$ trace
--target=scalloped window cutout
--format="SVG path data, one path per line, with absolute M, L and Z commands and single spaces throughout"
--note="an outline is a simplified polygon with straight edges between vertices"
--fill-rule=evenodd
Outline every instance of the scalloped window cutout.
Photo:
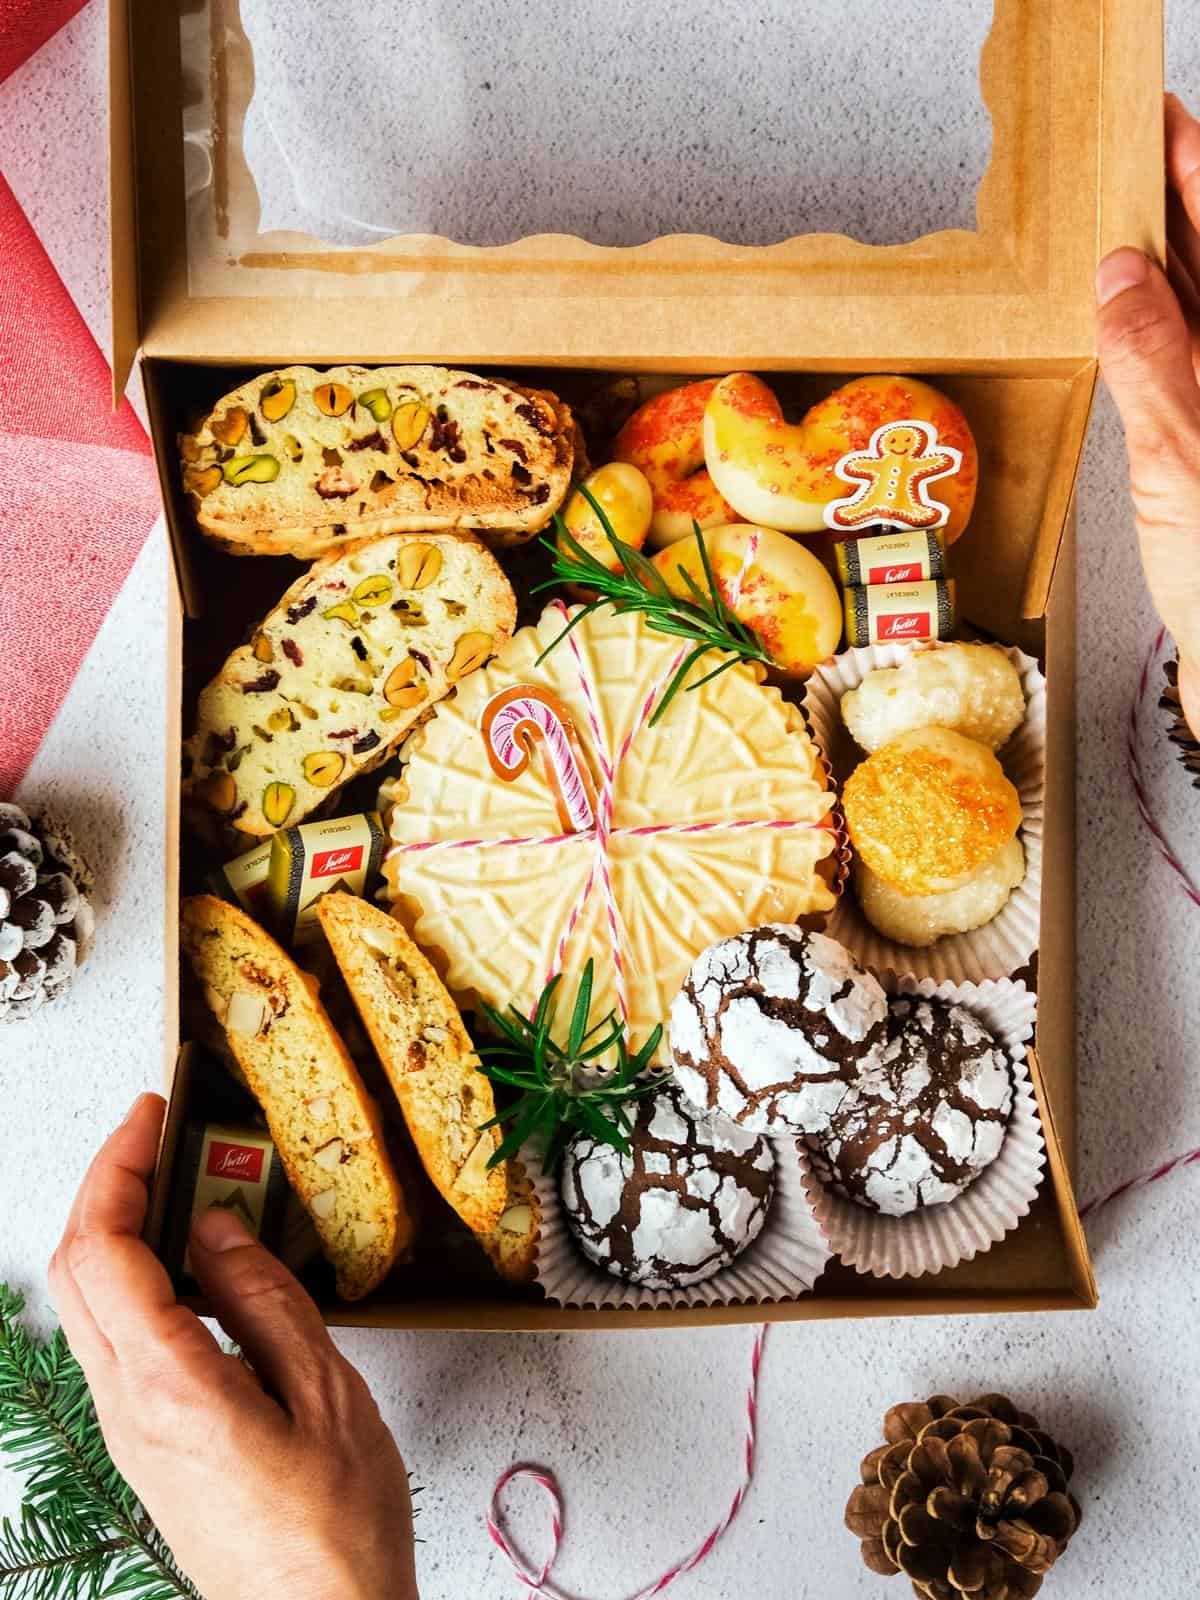
M 603 245 L 634 245 L 671 232 L 705 233 L 736 244 L 763 245 L 806 232 L 844 232 L 868 243 L 901 242 L 942 228 L 974 228 L 974 194 L 987 162 L 991 129 L 978 91 L 978 58 L 991 21 L 991 1 L 853 0 L 806 6 L 795 0 L 689 0 L 442 0 L 432 7 L 398 7 L 395 0 L 353 0 L 353 5 L 296 8 L 293 0 L 242 0 L 242 18 L 254 55 L 254 89 L 243 129 L 244 154 L 258 190 L 261 232 L 292 229 L 337 244 L 369 244 L 399 233 L 441 235 L 463 243 L 493 246 L 542 232 L 566 232 Z

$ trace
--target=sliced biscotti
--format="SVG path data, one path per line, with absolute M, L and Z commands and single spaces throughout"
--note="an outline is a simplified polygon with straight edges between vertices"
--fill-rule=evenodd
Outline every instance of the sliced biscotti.
M 283 596 L 249 641 L 235 650 L 199 697 L 196 730 L 185 746 L 185 803 L 207 810 L 240 836 L 263 837 L 304 819 L 346 781 L 378 765 L 411 728 L 451 687 L 490 658 L 512 633 L 516 612 L 514 593 L 493 555 L 471 534 L 437 533 L 418 537 L 394 535 L 356 542 L 316 562 Z
M 504 1163 L 489 1170 L 488 1163 L 501 1143 L 499 1129 L 481 1127 L 496 1115 L 493 1095 L 458 1010 L 437 973 L 397 920 L 357 896 L 335 891 L 321 898 L 316 911 L 342 975 L 394 1090 L 416 1149 L 435 1187 L 474 1232 L 484 1233 L 498 1223 L 508 1203 Z
M 346 1300 L 357 1300 L 380 1283 L 410 1240 L 413 1225 L 385 1146 L 378 1110 L 308 979 L 281 948 L 239 908 L 211 895 L 184 899 L 181 912 L 181 943 L 247 1082 L 264 1111 L 291 1186 L 311 1216 L 326 1255 L 336 1269 L 338 1293 Z
M 546 526 L 564 498 L 572 475 L 576 430 L 569 408 L 554 395 L 434 365 L 375 367 L 343 366 L 320 372 L 300 365 L 261 375 L 221 399 L 194 431 L 179 437 L 183 482 L 201 529 L 233 553 L 317 556 L 349 538 L 379 533 L 461 528 L 481 530 L 503 542 L 524 541 Z
M 505 1207 L 496 1224 L 477 1238 L 496 1271 L 509 1282 L 519 1285 L 531 1283 L 536 1275 L 536 1257 L 540 1226 L 540 1210 L 534 1186 L 522 1162 L 517 1158 L 504 1163 L 506 1187 Z

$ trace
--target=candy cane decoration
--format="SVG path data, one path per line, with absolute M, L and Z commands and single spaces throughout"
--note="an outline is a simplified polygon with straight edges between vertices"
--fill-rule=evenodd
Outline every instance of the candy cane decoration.
M 498 776 L 510 783 L 526 771 L 535 750 L 540 753 L 547 782 L 551 788 L 562 827 L 569 832 L 585 833 L 595 828 L 598 808 L 593 784 L 579 745 L 571 715 L 554 694 L 540 687 L 525 685 L 503 690 L 486 703 L 479 724 L 491 766 Z

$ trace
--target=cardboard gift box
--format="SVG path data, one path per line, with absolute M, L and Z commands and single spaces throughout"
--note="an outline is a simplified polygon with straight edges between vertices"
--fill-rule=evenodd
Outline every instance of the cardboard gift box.
M 1024 975 L 1040 994 L 1036 1047 L 1029 1053 L 1049 1158 L 1040 1196 L 1019 1229 L 984 1255 L 929 1279 L 878 1281 L 832 1263 L 811 1294 L 789 1304 L 633 1312 L 563 1310 L 506 1289 L 485 1272 L 397 1273 L 363 1306 L 323 1303 L 330 1322 L 371 1326 L 530 1329 L 693 1325 L 771 1319 L 1093 1307 L 1097 1295 L 1072 1189 L 1076 1101 L 1074 990 L 1074 585 L 1072 496 L 1096 378 L 1092 283 L 1098 257 L 1122 242 L 1162 252 L 1161 13 L 1156 0 L 999 0 L 979 73 L 994 132 L 991 161 L 977 196 L 977 227 L 875 248 L 835 235 L 806 235 L 756 249 L 683 234 L 617 250 L 554 234 L 487 249 L 427 236 L 401 236 L 367 248 L 334 248 L 306 235 L 257 233 L 257 198 L 239 138 L 254 72 L 234 0 L 211 0 L 208 9 L 138 0 L 110 0 L 114 393 L 122 393 L 139 353 L 178 577 L 169 599 L 170 741 L 179 744 L 185 707 L 231 642 L 221 600 L 228 572 L 195 532 L 181 494 L 173 440 L 183 419 L 257 370 L 293 363 L 433 361 L 577 385 L 590 373 L 706 374 L 758 369 L 802 402 L 861 372 L 926 373 L 964 408 L 980 446 L 979 494 L 972 522 L 954 551 L 960 613 L 968 623 L 1039 658 L 1048 679 L 1048 768 L 1040 953 Z M 196 1052 L 178 1049 L 176 922 L 180 865 L 179 794 L 172 770 L 165 811 L 167 1068 L 175 1087 L 153 1203 L 159 1229 L 179 1180 L 179 1131 L 198 1092 Z M 207 124 L 211 179 L 198 187 L 185 178 L 184 111 Z M 210 69 L 199 89 L 181 69 L 181 33 Z M 263 583 L 261 613 L 285 583 L 258 579 L 240 562 L 239 587 Z M 238 627 L 255 614 L 239 594 Z

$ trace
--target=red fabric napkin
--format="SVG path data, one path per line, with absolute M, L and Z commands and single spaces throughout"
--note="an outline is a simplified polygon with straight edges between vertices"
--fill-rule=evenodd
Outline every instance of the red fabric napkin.
M 87 0 L 0 0 L 0 82 L 32 55 L 60 28 L 81 10 Z
M 7 183 L 0 177 L 0 461 L 0 797 L 12 791 L 38 747 L 158 513 L 159 497 L 147 437 L 128 403 L 111 412 L 109 366 Z M 0 0 L 0 32 L 16 13 L 18 36 L 41 40 L 44 20 L 34 7 Z M 7 67 L 9 39 L 0 37 L 0 75 Z M 44 9 L 73 15 L 77 7 L 71 4 Z

